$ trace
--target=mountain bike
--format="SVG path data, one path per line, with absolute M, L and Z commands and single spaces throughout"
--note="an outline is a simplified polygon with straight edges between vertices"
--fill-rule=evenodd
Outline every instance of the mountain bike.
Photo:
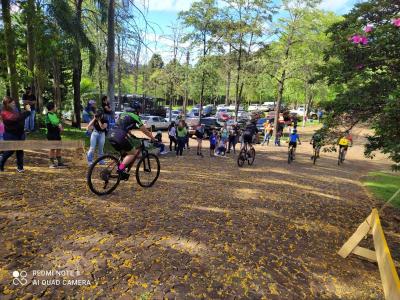
M 242 149 L 241 149 L 237 159 L 237 163 L 239 167 L 242 167 L 243 166 L 245 161 L 249 162 L 248 163 L 248 165 L 252 165 L 254 163 L 255 157 L 255 151 L 254 147 L 250 144 L 248 143 L 244 143 L 244 145 Z
M 345 150 L 345 147 L 341 147 L 339 150 L 338 161 L 338 165 L 342 164 L 344 162 L 345 158 L 345 152 L 348 150 Z
M 94 161 L 89 168 L 87 175 L 87 184 L 92 192 L 100 196 L 112 193 L 118 186 L 121 180 L 121 175 L 118 171 L 118 167 L 122 162 L 127 153 L 121 150 L 118 157 L 110 154 L 103 155 Z M 129 172 L 133 166 L 135 160 L 140 156 L 140 158 L 136 166 L 135 174 L 137 183 L 141 186 L 147 188 L 153 186 L 160 174 L 160 163 L 157 156 L 148 152 L 149 140 L 147 139 L 141 139 L 141 144 L 133 162 L 127 166 L 127 172 Z
M 294 147 L 292 144 L 290 147 L 289 145 L 288 154 L 288 164 L 290 164 L 294 159 Z
M 315 165 L 317 160 L 317 158 L 319 158 L 321 146 L 320 145 L 316 145 L 314 149 L 314 152 L 312 158 L 314 166 Z

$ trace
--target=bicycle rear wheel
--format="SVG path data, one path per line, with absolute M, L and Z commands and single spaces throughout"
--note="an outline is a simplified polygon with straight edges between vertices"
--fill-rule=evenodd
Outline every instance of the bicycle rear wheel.
M 290 164 L 293 160 L 293 148 L 291 147 L 288 153 L 288 164 Z
M 313 163 L 315 166 L 316 162 L 318 156 L 318 152 L 317 148 L 315 149 L 314 150 Z
M 93 162 L 89 168 L 87 175 L 87 183 L 91 191 L 97 195 L 101 196 L 109 194 L 115 190 L 118 185 L 120 181 L 120 176 L 118 170 L 119 160 L 115 156 L 109 155 L 104 155 Z
M 248 157 L 247 159 L 248 165 L 252 165 L 254 163 L 255 157 L 255 150 L 252 146 L 248 151 L 247 154 L 248 152 Z
M 239 167 L 242 167 L 243 166 L 246 159 L 246 153 L 245 155 L 246 151 L 244 146 L 240 151 L 240 152 L 237 159 L 237 163 Z
M 143 156 L 139 161 L 136 168 L 136 179 L 139 185 L 146 188 L 151 186 L 155 183 L 159 176 L 160 172 L 160 164 L 159 160 L 157 156 L 153 154 L 148 154 L 144 156 Z

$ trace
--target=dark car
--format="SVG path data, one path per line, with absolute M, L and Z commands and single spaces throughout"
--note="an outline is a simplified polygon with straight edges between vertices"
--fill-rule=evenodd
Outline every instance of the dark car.
M 222 127 L 222 126 L 218 121 L 216 118 L 211 117 L 201 118 L 200 124 L 204 124 L 205 128 L 204 127 L 205 133 L 204 138 L 205 138 L 209 137 L 213 129 L 216 129 L 218 132 Z M 194 125 L 193 123 L 189 125 L 189 135 L 192 136 L 194 135 L 199 122 L 197 121 Z

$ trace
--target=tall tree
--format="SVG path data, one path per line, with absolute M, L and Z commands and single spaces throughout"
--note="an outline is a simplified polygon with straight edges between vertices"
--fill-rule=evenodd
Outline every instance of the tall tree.
M 108 79 L 108 88 L 107 90 L 108 98 L 111 104 L 112 111 L 115 112 L 115 94 L 114 90 L 115 78 L 115 0 L 109 0 L 108 9 L 108 21 L 107 44 L 107 57 Z
M 14 99 L 18 99 L 18 79 L 16 67 L 15 41 L 15 35 L 12 26 L 10 8 L 10 0 L 1 0 L 2 8 L 2 14 L 4 26 L 4 33 L 6 53 L 7 65 L 8 74 L 9 90 L 9 95 Z
M 261 37 L 265 38 L 266 32 L 265 28 L 266 24 L 272 20 L 272 15 L 274 12 L 274 7 L 272 1 L 246 0 L 226 0 L 227 6 L 225 13 L 225 19 L 229 26 L 228 36 L 231 41 L 230 46 L 234 49 L 236 56 L 236 69 L 235 92 L 235 115 L 237 116 L 241 100 L 244 84 L 242 77 L 243 68 L 250 57 L 254 47 L 261 42 L 259 39 Z
M 81 49 L 85 48 L 89 50 L 90 73 L 92 72 L 96 61 L 96 49 L 94 45 L 87 36 L 84 30 L 84 27 L 82 23 L 82 8 L 83 0 L 75 0 L 73 4 L 73 10 L 66 0 L 52 0 L 50 8 L 53 15 L 58 25 L 74 42 L 71 51 L 73 62 L 73 91 L 74 89 L 73 101 L 74 115 L 73 126 L 80 128 L 81 126 L 81 99 L 80 84 L 82 76 L 82 60 Z
M 318 1 L 314 0 L 306 0 L 308 1 L 297 0 L 293 1 L 289 0 L 283 0 L 283 8 L 287 16 L 279 19 L 276 25 L 276 32 L 279 38 L 278 43 L 272 44 L 266 52 L 266 58 L 270 63 L 271 69 L 266 71 L 267 74 L 277 82 L 277 97 L 275 105 L 274 128 L 275 128 L 274 133 L 276 137 L 279 122 L 280 112 L 286 81 L 291 78 L 297 75 L 297 69 L 293 67 L 293 63 L 295 60 L 292 54 L 294 46 L 304 41 L 303 32 L 304 34 L 304 27 L 302 23 L 302 19 L 311 9 L 315 7 Z
M 191 41 L 194 46 L 200 47 L 202 60 L 200 61 L 205 61 L 205 58 L 210 54 L 216 43 L 221 37 L 216 37 L 215 34 L 219 11 L 215 0 L 202 0 L 193 2 L 189 10 L 178 13 L 180 18 L 186 26 L 192 28 L 192 31 L 184 37 L 184 41 Z M 204 93 L 206 78 L 206 74 L 204 71 L 201 76 L 200 95 L 199 94 L 200 100 L 199 118 L 201 117 L 204 100 Z

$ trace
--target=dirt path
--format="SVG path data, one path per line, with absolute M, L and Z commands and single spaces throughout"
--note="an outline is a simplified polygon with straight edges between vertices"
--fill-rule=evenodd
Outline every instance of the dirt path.
M 335 154 L 324 154 L 315 167 L 310 160 L 311 146 L 304 142 L 293 165 L 286 163 L 286 147 L 258 147 L 255 166 L 238 169 L 234 156 L 223 158 L 196 157 L 194 147 L 182 157 L 166 156 L 161 159 L 162 173 L 156 185 L 146 191 L 132 180 L 123 184 L 110 196 L 100 198 L 90 194 L 85 185 L 85 169 L 49 170 L 40 159 L 42 153 L 31 154 L 24 174 L 15 174 L 11 166 L 0 177 L 0 242 L 0 289 L 2 300 L 29 295 L 53 299 L 65 297 L 143 299 L 161 299 L 165 297 L 173 299 L 209 298 L 218 299 L 384 299 L 377 265 L 352 257 L 344 260 L 335 253 L 369 213 L 375 203 L 366 193 L 358 179 L 369 170 L 388 166 L 384 160 L 370 161 L 361 158 L 361 147 L 352 147 L 345 165 L 337 167 Z M 63 279 L 57 276 L 33 277 L 33 270 L 73 270 L 75 274 L 67 279 L 90 280 L 90 286 L 33 285 L 33 279 Z M 390 208 L 384 219 L 384 224 L 389 225 L 387 238 L 391 249 L 400 249 L 400 237 L 392 215 L 397 212 Z M 13 285 L 11 274 L 13 270 L 27 271 L 27 285 Z

